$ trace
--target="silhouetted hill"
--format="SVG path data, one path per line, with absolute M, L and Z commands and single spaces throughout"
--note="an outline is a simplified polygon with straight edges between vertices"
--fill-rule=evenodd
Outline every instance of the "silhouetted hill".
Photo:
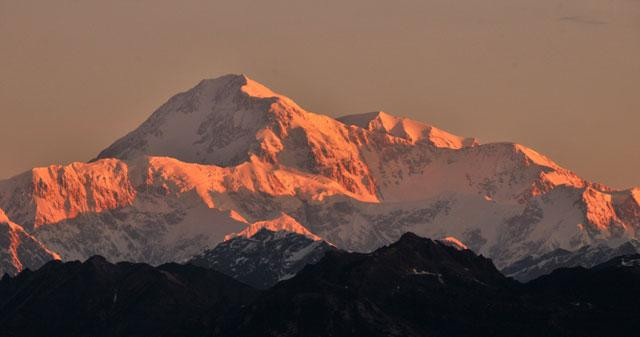
M 49 262 L 37 271 L 26 270 L 14 278 L 5 276 L 0 283 L 0 331 L 2 336 L 183 336 L 201 335 L 205 331 L 215 331 L 219 316 L 251 300 L 258 294 L 252 288 L 218 272 L 190 265 L 166 264 L 155 268 L 146 264 L 122 263 L 112 264 L 97 255 L 84 262 Z
M 37 271 L 25 271 L 14 277 L 4 277 L 0 283 L 0 330 L 4 336 L 332 336 L 632 336 L 639 330 L 640 312 L 636 301 L 640 293 L 640 254 L 619 257 L 592 268 L 565 268 L 525 284 L 503 276 L 489 259 L 475 254 L 470 250 L 406 233 L 396 242 L 370 253 L 353 253 L 330 249 L 318 263 L 306 266 L 295 276 L 261 292 L 217 272 L 190 265 L 167 264 L 157 267 L 141 264 L 124 263 L 112 264 L 100 257 L 94 257 L 84 262 L 50 262 Z

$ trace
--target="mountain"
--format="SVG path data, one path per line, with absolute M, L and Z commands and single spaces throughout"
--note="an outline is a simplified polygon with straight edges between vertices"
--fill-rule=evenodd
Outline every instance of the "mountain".
M 640 222 L 640 189 L 617 190 L 585 180 L 531 149 L 514 143 L 480 144 L 472 138 L 460 137 L 426 124 L 383 113 L 353 115 L 336 119 L 306 111 L 291 100 L 242 75 L 229 75 L 200 82 L 197 86 L 168 100 L 143 124 L 101 152 L 92 162 L 36 168 L 0 183 L 0 209 L 27 234 L 64 260 L 82 260 L 98 253 L 113 261 L 125 260 L 155 264 L 186 260 L 223 241 L 225 237 L 251 232 L 278 219 L 347 251 L 369 252 L 395 241 L 406 231 L 434 238 L 453 236 L 469 248 L 491 258 L 502 269 L 528 256 L 540 256 L 558 249 L 574 251 L 584 246 L 604 245 L 614 247 L 635 238 Z M 8 255 L 3 256 L 2 272 L 16 273 L 22 265 L 41 265 L 43 259 L 13 261 Z M 0 242 L 10 243 L 9 234 L 0 232 Z
M 591 246 L 584 246 L 575 251 L 569 251 L 562 249 L 558 249 L 538 257 L 527 257 L 508 266 L 501 271 L 506 275 L 512 277 L 520 281 L 525 282 L 532 280 L 540 276 L 548 274 L 557 269 L 581 266 L 581 267 L 590 268 L 620 256 L 638 254 L 640 251 L 640 243 L 634 240 L 625 243 L 617 247 L 610 247 L 605 245 Z
M 440 242 L 422 238 L 409 233 L 402 236 L 399 241 L 368 254 L 339 252 L 330 252 L 317 264 L 308 266 L 292 279 L 281 282 L 236 314 L 234 319 L 227 319 L 223 330 L 229 335 L 258 336 L 550 336 L 627 336 L 639 326 L 640 311 L 635 300 L 640 292 L 640 255 L 622 257 L 590 269 L 581 268 L 563 269 L 524 285 L 503 276 L 488 259 L 476 255 L 469 250 L 460 250 Z
M 237 321 L 229 320 L 230 334 L 250 336 L 436 336 L 489 335 L 509 326 L 512 318 L 516 318 L 518 312 L 510 310 L 512 306 L 509 302 L 517 300 L 502 289 L 516 289 L 517 283 L 503 276 L 488 259 L 476 255 L 469 250 L 461 251 L 440 242 L 421 238 L 408 232 L 397 242 L 368 254 L 344 252 L 340 251 L 330 252 L 317 264 L 308 266 L 293 278 L 280 283 L 268 291 L 256 301 L 242 310 Z
M 279 281 L 292 277 L 306 265 L 316 263 L 324 256 L 327 251 L 335 250 L 335 248 L 323 241 L 313 239 L 301 234 L 286 230 L 274 231 L 264 228 L 249 236 L 239 236 L 231 238 L 206 251 L 190 260 L 189 263 L 219 271 L 256 288 L 263 289 L 269 288 Z
M 215 271 L 191 265 L 166 264 L 158 267 L 129 263 L 112 264 L 100 257 L 93 257 L 83 263 L 52 261 L 35 271 L 25 270 L 14 277 L 5 275 L 0 282 L 0 331 L 9 336 L 289 336 L 546 336 L 554 337 L 629 336 L 640 327 L 640 310 L 636 303 L 640 290 L 640 254 L 619 257 L 589 269 L 581 267 L 563 268 L 525 284 L 503 276 L 490 260 L 445 241 L 434 241 L 407 232 L 396 242 L 367 254 L 330 250 L 315 264 L 309 264 L 296 275 L 260 292 Z M 276 236 L 291 235 L 310 240 L 299 234 L 263 230 L 255 235 Z M 237 237 L 227 241 L 246 240 L 251 238 Z
M 220 323 L 220 317 L 251 301 L 258 293 L 252 288 L 217 272 L 190 265 L 167 264 L 157 267 L 141 264 L 124 263 L 112 264 L 97 255 L 84 262 L 49 262 L 37 271 L 25 270 L 14 278 L 5 276 L 0 283 L 0 330 L 3 336 L 201 336 L 205 330 L 211 334 Z

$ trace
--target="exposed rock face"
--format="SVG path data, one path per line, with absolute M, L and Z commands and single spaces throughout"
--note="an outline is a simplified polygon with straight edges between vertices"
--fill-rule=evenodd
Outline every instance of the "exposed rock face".
M 406 230 L 434 238 L 452 236 L 471 249 L 493 259 L 500 269 L 529 255 L 539 256 L 560 248 L 573 252 L 583 246 L 604 244 L 613 247 L 636 237 L 640 221 L 640 199 L 638 189 L 618 191 L 584 180 L 531 149 L 512 143 L 481 144 L 419 122 L 382 113 L 349 116 L 336 119 L 306 111 L 286 97 L 275 93 L 245 76 L 230 75 L 202 82 L 189 91 L 174 96 L 139 127 L 100 153 L 93 162 L 38 168 L 0 183 L 0 208 L 29 235 L 65 260 L 83 259 L 99 253 L 113 261 L 128 260 L 157 264 L 170 261 L 185 261 L 220 242 L 227 236 L 283 217 L 341 249 L 367 252 L 397 240 Z M 12 264 L 6 257 L 2 265 Z

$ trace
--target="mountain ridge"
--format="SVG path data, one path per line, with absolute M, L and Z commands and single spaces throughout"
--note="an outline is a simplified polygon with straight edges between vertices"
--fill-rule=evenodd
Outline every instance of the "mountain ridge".
M 296 275 L 260 291 L 218 272 L 188 264 L 182 265 L 171 263 L 156 267 L 124 262 L 113 264 L 103 257 L 94 256 L 83 262 L 49 262 L 36 271 L 26 270 L 13 277 L 5 275 L 0 281 L 0 329 L 10 336 L 150 336 L 329 336 L 541 336 L 627 336 L 638 328 L 640 311 L 635 294 L 640 293 L 640 255 L 628 255 L 612 259 L 591 268 L 562 268 L 524 285 L 501 274 L 490 259 L 437 240 L 427 239 L 412 233 L 404 233 L 397 241 L 366 254 L 329 249 L 317 262 L 307 265 Z M 226 242 L 240 242 L 239 250 L 245 249 L 248 241 L 264 239 L 264 243 L 290 235 L 312 241 L 300 234 L 262 230 L 252 239 L 238 237 Z
M 422 141 L 437 147 L 457 149 L 478 145 L 478 141 L 474 138 L 465 138 L 457 136 L 427 124 L 411 120 L 407 118 L 394 116 L 382 111 L 350 115 L 335 118 L 337 120 L 349 125 L 354 125 L 372 131 L 379 131 L 387 133 L 400 138 L 406 139 L 413 143 Z
M 34 271 L 28 269 L 13 277 L 4 276 L 0 282 L 0 328 L 5 336 L 143 336 L 158 335 L 181 336 L 199 334 L 216 326 L 218 317 L 230 310 L 245 304 L 258 295 L 256 290 L 219 272 L 191 265 L 166 264 L 156 267 L 148 265 L 123 262 L 115 264 L 100 256 L 93 256 L 83 262 L 75 261 L 67 262 L 51 261 Z
M 365 128 L 306 111 L 289 99 L 242 75 L 230 75 L 202 81 L 192 89 L 170 98 L 140 126 L 101 152 L 92 162 L 38 168 L 0 182 L 0 207 L 12 220 L 64 260 L 82 259 L 98 253 L 114 261 L 127 260 L 156 264 L 186 260 L 254 224 L 286 215 L 314 235 L 346 250 L 367 252 L 397 240 L 406 230 L 430 237 L 455 237 L 471 249 L 493 259 L 502 268 L 528 255 L 539 256 L 559 248 L 574 251 L 586 245 L 603 244 L 614 246 L 635 238 L 640 222 L 640 189 L 616 190 L 584 180 L 536 151 L 515 143 L 477 144 L 423 123 L 385 114 L 381 120 Z

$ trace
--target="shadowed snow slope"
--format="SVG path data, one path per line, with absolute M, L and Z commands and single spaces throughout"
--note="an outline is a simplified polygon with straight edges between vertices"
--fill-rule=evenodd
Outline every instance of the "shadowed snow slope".
M 340 249 L 368 252 L 398 239 L 406 230 L 430 237 L 455 237 L 471 249 L 493 259 L 500 269 L 529 255 L 538 256 L 559 249 L 573 251 L 587 245 L 605 245 L 614 247 L 636 237 L 640 221 L 640 190 L 618 191 L 584 180 L 533 150 L 514 143 L 479 144 L 474 140 L 453 135 L 426 124 L 380 112 L 334 118 L 308 112 L 287 98 L 242 75 L 229 75 L 200 82 L 197 86 L 168 100 L 142 125 L 101 152 L 93 162 L 38 168 L 0 182 L 0 208 L 28 235 L 64 259 L 83 259 L 99 253 L 113 261 L 128 260 L 155 264 L 170 261 L 182 261 L 213 247 L 232 233 L 252 233 L 263 227 L 290 230 L 330 242 Z M 22 265 L 40 265 L 43 260 L 27 254 L 17 258 Z M 16 272 L 12 254 L 4 256 L 1 271 Z M 4 250 L 10 250 L 12 234 L 0 234 Z
M 236 236 L 219 244 L 214 248 L 206 251 L 190 260 L 190 263 L 220 271 L 236 279 L 258 288 L 265 289 L 271 287 L 281 280 L 291 278 L 306 265 L 319 261 L 324 255 L 326 251 L 335 250 L 331 245 L 323 241 L 314 239 L 302 234 L 286 230 L 273 231 L 264 227 L 249 236 Z

